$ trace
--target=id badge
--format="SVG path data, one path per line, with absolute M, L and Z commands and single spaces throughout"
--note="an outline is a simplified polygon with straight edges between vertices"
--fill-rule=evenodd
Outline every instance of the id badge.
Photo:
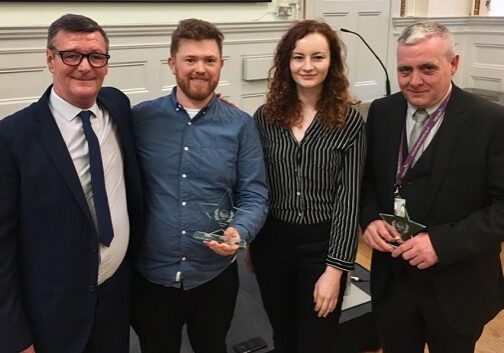
M 395 197 L 394 200 L 394 215 L 398 216 L 399 217 L 405 217 L 406 215 L 406 200 L 400 197 Z

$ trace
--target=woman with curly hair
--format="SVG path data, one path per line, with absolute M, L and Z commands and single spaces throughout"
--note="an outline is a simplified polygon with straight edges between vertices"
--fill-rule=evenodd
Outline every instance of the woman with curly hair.
M 270 75 L 270 85 L 266 103 L 256 111 L 255 117 L 263 145 L 270 189 L 269 215 L 265 226 L 251 245 L 251 258 L 260 288 L 263 303 L 273 328 L 274 353 L 334 353 L 342 299 L 346 283 L 347 272 L 353 269 L 357 244 L 358 204 L 365 151 L 365 132 L 362 116 L 349 105 L 348 81 L 344 72 L 343 45 L 328 24 L 306 19 L 294 24 L 279 42 Z

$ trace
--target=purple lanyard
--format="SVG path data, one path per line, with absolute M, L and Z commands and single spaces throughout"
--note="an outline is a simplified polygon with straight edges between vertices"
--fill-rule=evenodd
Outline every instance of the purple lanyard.
M 437 109 L 431 114 L 422 130 L 412 149 L 403 162 L 404 131 L 403 131 L 399 150 L 397 168 L 395 180 L 396 196 L 398 193 L 398 191 L 402 184 L 402 180 L 413 163 L 418 152 L 420 148 L 423 144 L 427 138 L 429 134 L 432 129 L 441 118 L 445 112 L 451 93 L 443 100 L 443 101 Z

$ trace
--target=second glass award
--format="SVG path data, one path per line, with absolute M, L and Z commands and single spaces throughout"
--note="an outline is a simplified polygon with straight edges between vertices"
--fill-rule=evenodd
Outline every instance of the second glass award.
M 412 221 L 409 217 L 407 212 L 404 207 L 404 216 L 396 215 L 381 213 L 379 214 L 383 221 L 395 228 L 402 239 L 398 239 L 399 243 L 401 243 L 409 239 L 426 228 L 425 225 Z

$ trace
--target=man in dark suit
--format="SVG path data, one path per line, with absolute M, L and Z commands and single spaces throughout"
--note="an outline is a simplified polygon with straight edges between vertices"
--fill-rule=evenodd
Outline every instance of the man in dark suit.
M 130 104 L 128 98 L 117 89 L 101 87 L 107 73 L 108 53 L 108 39 L 102 28 L 95 21 L 83 16 L 68 14 L 55 21 L 49 28 L 46 54 L 47 64 L 54 81 L 38 102 L 0 121 L 0 353 L 32 352 L 41 353 L 129 352 L 129 297 L 130 275 L 125 256 L 128 247 L 140 227 L 141 205 L 141 187 L 130 130 Z
M 426 342 L 431 353 L 472 353 L 485 324 L 504 307 L 504 283 L 499 255 L 504 234 L 504 108 L 461 90 L 450 81 L 458 66 L 459 56 L 455 54 L 452 36 L 445 27 L 434 23 L 417 23 L 406 28 L 398 39 L 397 60 L 398 81 L 402 92 L 373 101 L 368 114 L 368 158 L 364 180 L 361 220 L 364 240 L 373 248 L 371 289 L 378 330 L 385 353 L 421 353 Z M 400 237 L 399 222 L 409 219 L 426 226 L 413 237 Z M 380 219 L 379 213 L 394 214 L 396 229 Z M 403 222 L 412 230 L 414 225 Z

